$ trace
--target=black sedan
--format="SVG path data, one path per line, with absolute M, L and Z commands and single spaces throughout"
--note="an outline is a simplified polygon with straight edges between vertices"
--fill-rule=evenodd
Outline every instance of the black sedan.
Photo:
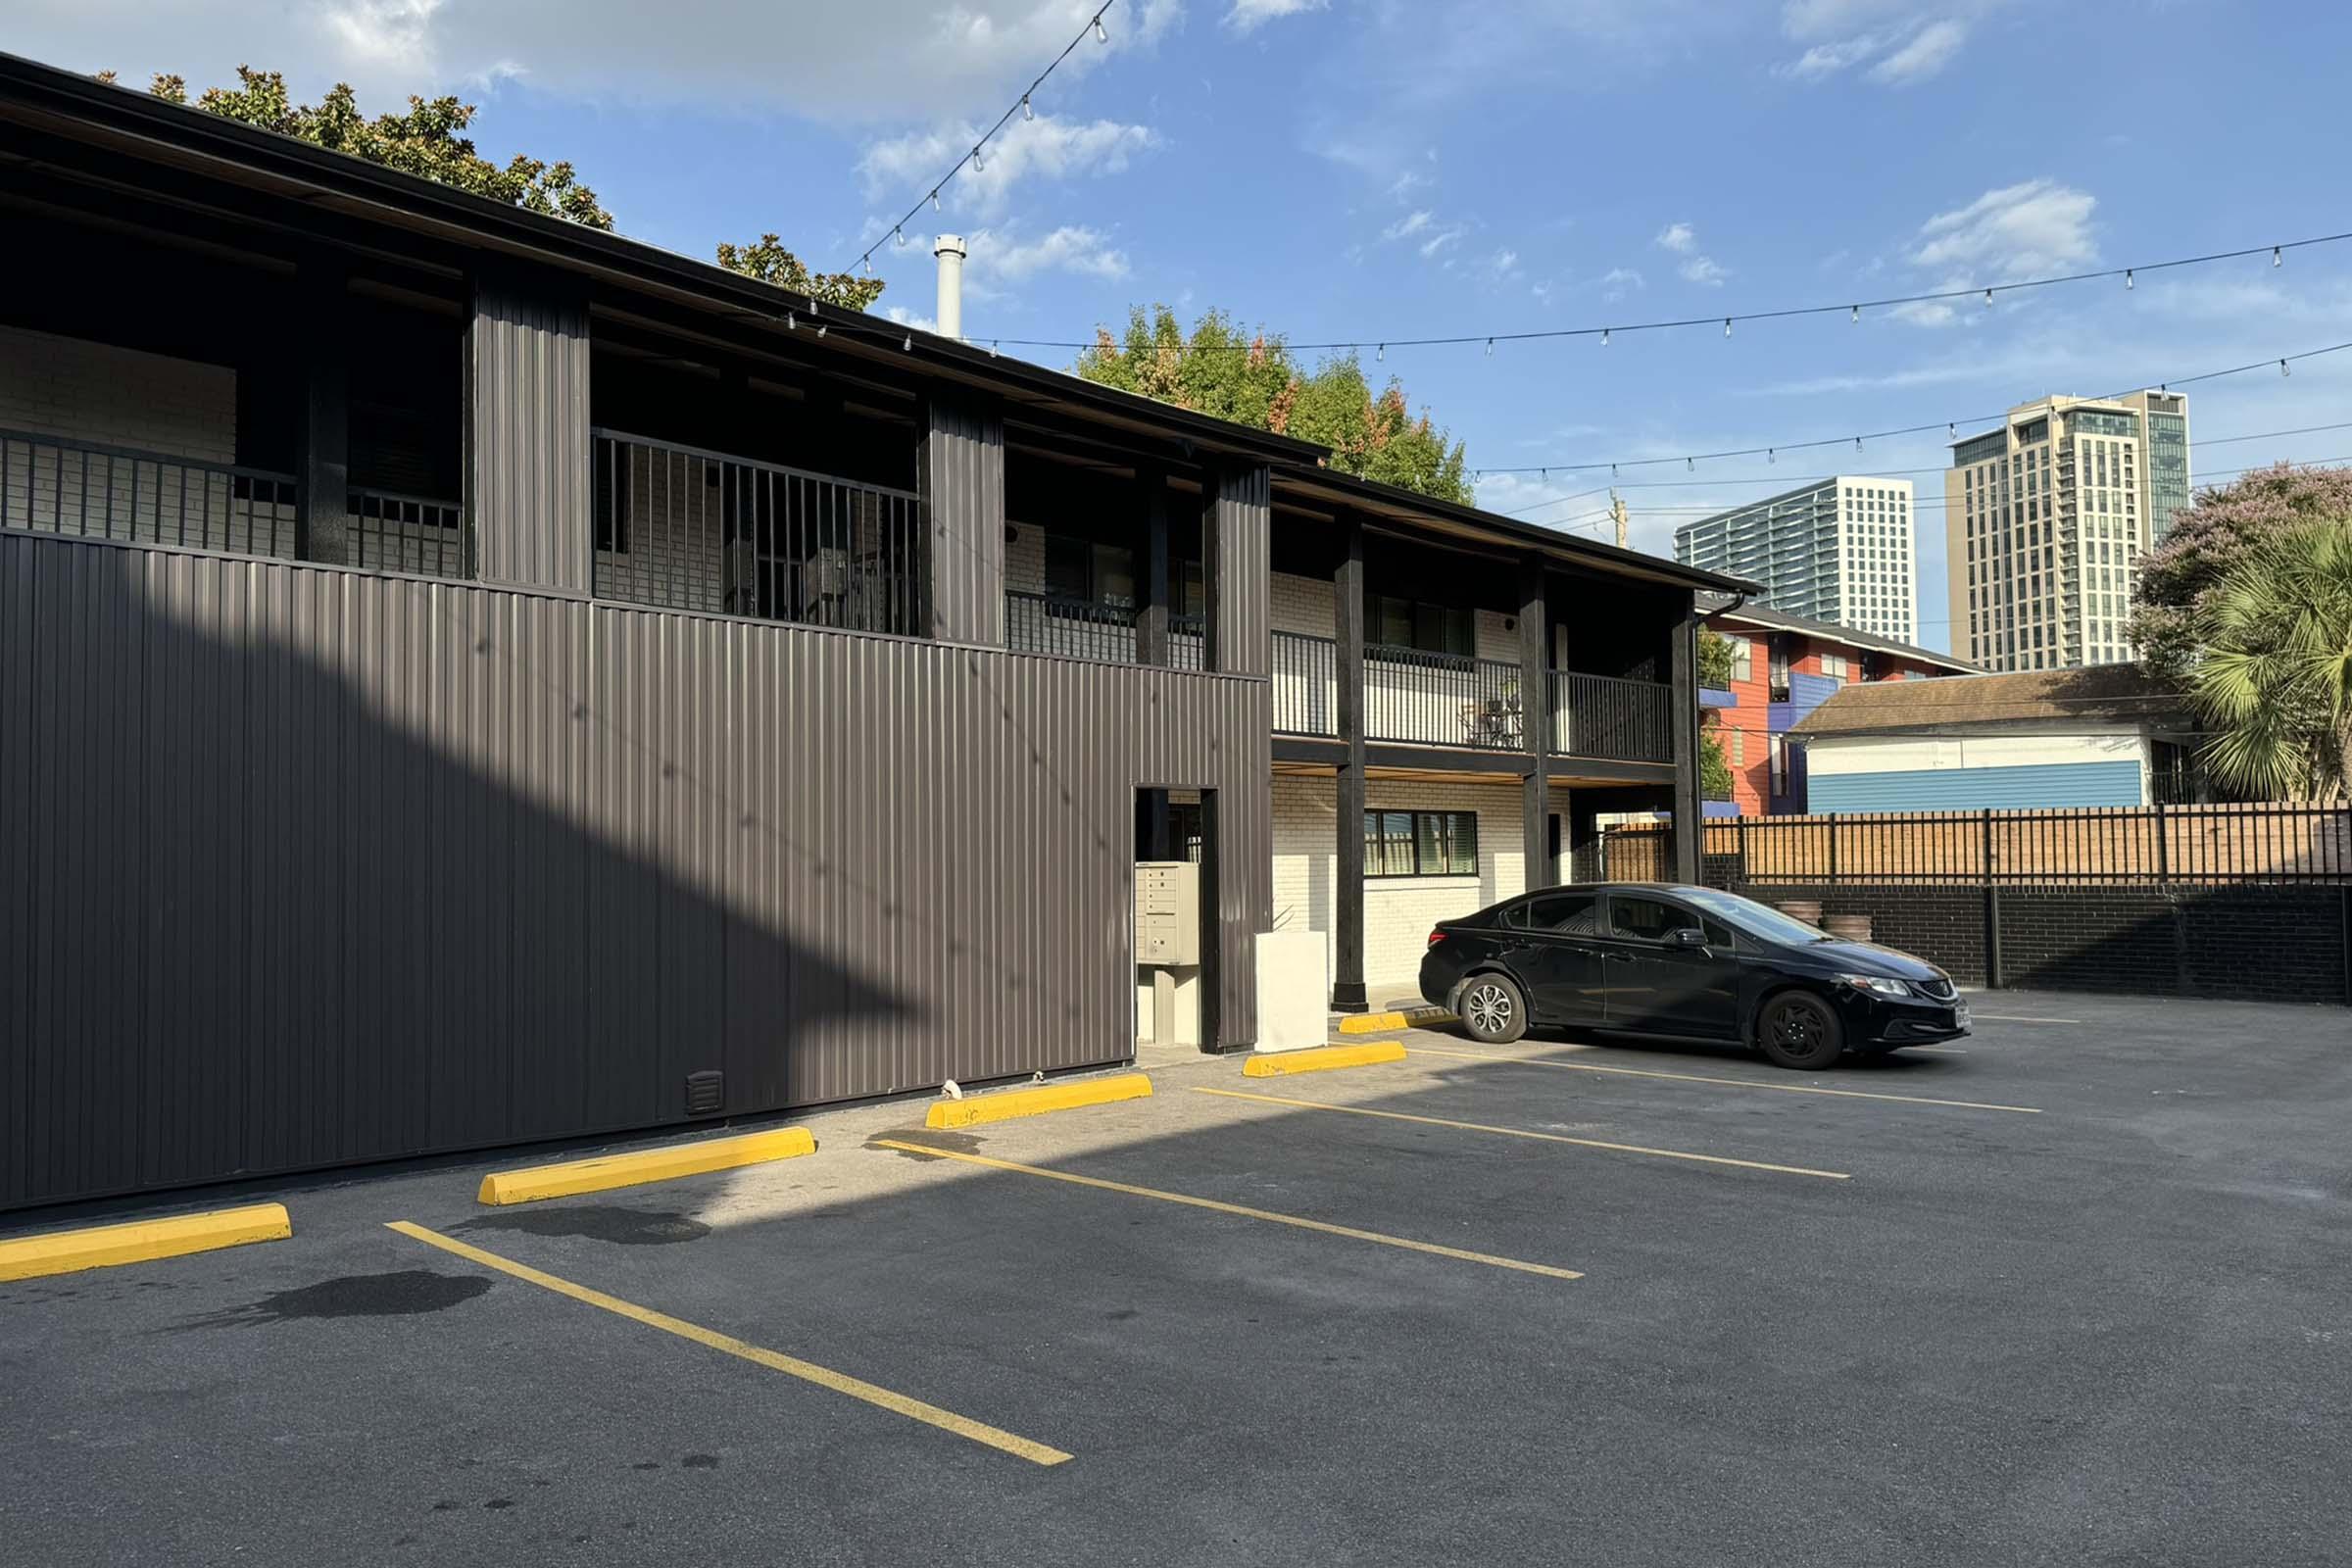
M 1419 976 L 1422 996 L 1457 1014 L 1469 1035 L 1492 1044 L 1516 1040 L 1530 1027 L 1663 1039 L 1742 1043 L 1783 1066 L 1815 1071 L 1835 1064 L 1845 1050 L 1875 1055 L 1908 1045 L 1949 1040 L 1969 1033 L 1969 1009 L 1945 972 L 1910 955 L 1877 945 L 1840 939 L 1754 901 L 1712 889 L 1681 885 L 1613 884 L 1544 889 L 1442 924 L 1431 933 Z

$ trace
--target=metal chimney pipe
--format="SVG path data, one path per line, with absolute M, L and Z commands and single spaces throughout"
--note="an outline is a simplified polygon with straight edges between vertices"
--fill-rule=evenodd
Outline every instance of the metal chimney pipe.
M 943 234 L 937 237 L 934 254 L 938 264 L 937 284 L 936 329 L 942 336 L 958 339 L 962 336 L 960 303 L 962 267 L 966 256 L 965 242 L 960 235 Z

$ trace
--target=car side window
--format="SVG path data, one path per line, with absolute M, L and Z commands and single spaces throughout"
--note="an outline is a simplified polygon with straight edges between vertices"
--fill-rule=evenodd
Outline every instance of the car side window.
M 1719 921 L 1657 899 L 1632 895 L 1612 894 L 1610 900 L 1610 925 L 1613 936 L 1634 940 L 1661 942 L 1671 931 L 1695 927 L 1703 931 L 1708 946 L 1732 951 L 1736 946 L 1732 933 Z
M 1513 923 L 1538 931 L 1563 935 L 1592 936 L 1597 931 L 1596 899 L 1592 894 L 1553 894 L 1536 898 L 1518 906 L 1513 912 Z

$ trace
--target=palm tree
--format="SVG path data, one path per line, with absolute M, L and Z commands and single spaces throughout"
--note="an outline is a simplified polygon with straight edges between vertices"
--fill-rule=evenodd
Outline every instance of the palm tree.
M 2305 523 L 2279 535 L 2230 570 L 2199 607 L 2201 652 L 2191 676 L 2191 700 L 2213 730 L 2200 755 L 2221 783 L 2249 798 L 2326 800 L 2342 793 L 2352 775 L 2352 518 L 2334 517 Z

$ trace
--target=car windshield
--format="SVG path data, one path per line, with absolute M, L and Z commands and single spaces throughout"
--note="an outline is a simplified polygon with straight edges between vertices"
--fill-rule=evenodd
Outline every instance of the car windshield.
M 1691 904 L 1722 918 L 1728 924 L 1761 940 L 1792 946 L 1834 939 L 1831 934 L 1756 901 L 1713 889 L 1678 889 L 1678 894 Z

